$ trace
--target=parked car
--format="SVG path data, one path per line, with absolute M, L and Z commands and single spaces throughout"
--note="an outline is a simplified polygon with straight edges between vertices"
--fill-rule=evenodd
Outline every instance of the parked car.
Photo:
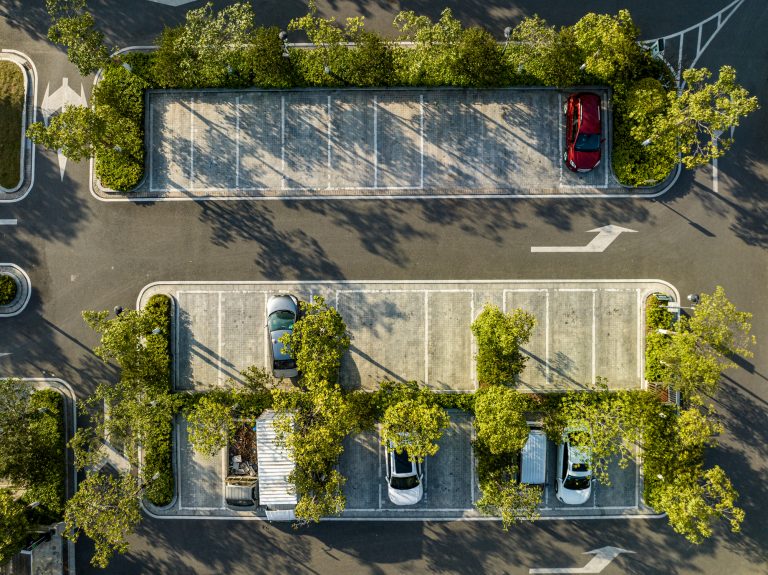
M 412 505 L 417 503 L 423 498 L 422 469 L 422 464 L 410 459 L 408 453 L 404 450 L 398 453 L 388 444 L 385 449 L 386 461 L 386 476 L 388 487 L 388 496 L 391 502 L 396 505 Z
M 586 428 L 568 428 L 563 432 L 562 441 L 558 447 L 556 493 L 557 500 L 569 505 L 579 505 L 587 502 L 591 494 L 592 473 L 590 468 L 591 450 L 587 447 L 575 443 L 576 436 L 587 432 Z
M 599 165 L 601 158 L 602 135 L 601 120 L 601 99 L 598 94 L 583 92 L 571 94 L 564 107 L 566 118 L 566 149 L 564 153 L 564 160 L 567 167 L 573 171 L 580 172 L 586 172 L 590 171 Z
M 270 343 L 269 347 L 270 351 L 271 366 L 274 377 L 279 378 L 289 378 L 298 376 L 295 359 L 291 356 L 290 349 L 279 340 L 282 336 L 292 333 L 294 325 L 298 317 L 299 304 L 297 298 L 290 294 L 272 295 L 268 300 L 266 308 L 267 314 L 267 333 Z

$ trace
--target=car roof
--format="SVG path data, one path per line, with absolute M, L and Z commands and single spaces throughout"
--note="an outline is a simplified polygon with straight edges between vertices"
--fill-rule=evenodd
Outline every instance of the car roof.
M 599 134 L 601 130 L 600 121 L 600 96 L 590 93 L 581 93 L 577 95 L 581 104 L 582 115 L 579 133 Z

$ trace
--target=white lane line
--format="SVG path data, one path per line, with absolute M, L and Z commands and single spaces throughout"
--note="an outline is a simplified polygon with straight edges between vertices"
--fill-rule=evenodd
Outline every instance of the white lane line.
M 0 225 L 17 225 L 17 219 L 13 218 L 14 219 L 0 219 Z
M 331 132 L 332 128 L 331 123 L 332 123 L 331 108 L 331 97 L 329 94 L 327 97 L 327 170 L 328 168 L 327 177 L 327 185 L 326 189 L 331 190 L 331 149 L 332 139 Z
M 420 171 L 420 189 L 424 189 L 424 98 L 422 93 L 419 97 L 420 101 L 420 156 L 421 160 Z
M 195 100 L 193 95 L 190 101 L 190 167 L 189 186 L 189 190 L 193 189 L 194 181 L 193 183 L 194 177 L 194 104 Z
M 596 382 L 596 329 L 597 325 L 596 310 L 596 302 L 597 292 L 596 290 L 593 291 L 592 306 L 593 306 L 592 313 L 592 384 L 594 385 Z
M 373 140 L 374 154 L 374 189 L 378 188 L 378 112 L 377 95 L 374 95 L 373 100 L 373 111 L 374 115 L 373 122 L 373 127 L 374 131 L 373 134 L 374 142 Z
M 236 108 L 236 173 L 235 188 L 239 190 L 240 162 L 240 96 L 236 96 L 235 104 Z

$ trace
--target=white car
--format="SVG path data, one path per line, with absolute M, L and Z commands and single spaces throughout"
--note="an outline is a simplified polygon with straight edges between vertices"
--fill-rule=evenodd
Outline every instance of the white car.
M 299 310 L 298 298 L 289 294 L 272 295 L 268 300 L 266 308 L 267 314 L 267 336 L 269 340 L 269 346 L 272 372 L 275 378 L 290 378 L 298 376 L 298 371 L 296 367 L 296 363 L 289 350 L 280 340 L 282 336 L 292 333 L 294 324 L 297 319 Z
M 569 505 L 578 505 L 586 503 L 589 499 L 591 494 L 592 473 L 590 467 L 591 453 L 590 448 L 574 444 L 574 435 L 586 433 L 587 429 L 582 428 L 568 428 L 563 432 L 562 442 L 558 445 L 557 467 L 556 497 L 563 503 Z
M 410 460 L 406 451 L 397 452 L 388 445 L 385 449 L 386 461 L 386 476 L 388 487 L 388 495 L 391 502 L 397 506 L 412 505 L 417 503 L 423 498 L 423 487 L 422 480 L 423 476 L 421 463 Z

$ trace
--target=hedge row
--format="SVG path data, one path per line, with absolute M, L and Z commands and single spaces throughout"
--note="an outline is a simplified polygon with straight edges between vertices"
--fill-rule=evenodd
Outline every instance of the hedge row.
M 672 328 L 674 316 L 669 310 L 665 302 L 659 299 L 654 293 L 646 299 L 646 310 L 645 375 L 646 381 L 653 383 L 663 382 L 666 370 L 660 359 L 660 351 L 668 342 L 670 336 L 658 332 L 659 328 L 668 330 Z
M 497 43 L 488 31 L 478 27 L 464 28 L 449 15 L 445 22 L 446 29 L 457 24 L 458 30 L 449 31 L 450 39 L 404 47 L 365 30 L 354 33 L 355 45 L 335 44 L 314 48 L 288 48 L 286 58 L 278 27 L 257 27 L 250 37 L 250 44 L 217 56 L 215 63 L 178 46 L 179 40 L 185 35 L 183 26 L 165 29 L 158 39 L 159 49 L 151 53 L 126 53 L 106 68 L 94 95 L 97 108 L 110 106 L 119 117 L 131 122 L 119 151 L 104 146 L 96 155 L 96 172 L 103 185 L 119 191 L 130 191 L 143 178 L 143 91 L 148 88 L 168 89 L 243 88 L 283 89 L 305 87 L 328 88 L 410 86 L 452 86 L 478 88 L 558 84 L 564 86 L 604 83 L 606 79 L 590 75 L 578 66 L 583 59 L 567 28 L 549 32 L 561 38 L 563 53 L 538 55 L 535 63 L 515 55 L 523 41 L 506 47 Z M 620 181 L 633 186 L 655 183 L 665 178 L 674 166 L 657 160 L 632 134 L 639 121 L 634 114 L 633 90 L 647 80 L 655 81 L 663 91 L 669 89 L 675 81 L 664 64 L 636 45 L 631 51 L 632 65 L 611 76 L 608 82 L 613 90 L 613 169 Z M 662 98 L 659 103 L 664 109 L 666 99 Z M 130 66 L 130 73 L 122 64 Z
M 31 524 L 50 524 L 60 520 L 63 513 L 65 498 L 65 481 L 66 465 L 65 456 L 64 401 L 61 394 L 51 389 L 33 391 L 30 398 L 29 409 L 34 415 L 30 423 L 30 437 L 35 446 L 35 455 L 37 463 L 31 470 L 29 478 L 29 487 L 22 496 L 22 501 L 28 504 L 36 501 L 41 504 L 28 512 L 28 517 Z
M 149 437 L 142 446 L 144 477 L 151 477 L 158 473 L 158 478 L 149 484 L 144 494 L 145 498 L 157 506 L 168 505 L 173 499 L 175 484 L 172 455 L 172 414 L 165 414 L 158 418 L 157 427 L 163 431 Z M 165 366 L 162 375 L 157 379 L 155 393 L 159 395 L 172 393 L 171 354 L 171 316 L 172 308 L 170 296 L 158 294 L 151 297 L 144 308 L 144 312 L 154 319 L 153 325 L 161 329 L 162 338 L 151 338 L 146 342 L 147 352 L 164 357 L 160 364 Z

